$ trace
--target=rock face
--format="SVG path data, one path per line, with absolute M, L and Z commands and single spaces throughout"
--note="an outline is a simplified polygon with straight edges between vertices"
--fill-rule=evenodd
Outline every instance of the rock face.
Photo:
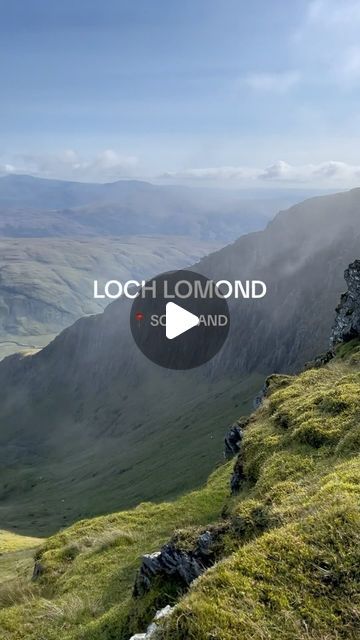
M 142 563 L 136 578 L 133 593 L 134 597 L 141 597 L 150 589 L 154 579 L 159 577 L 170 578 L 177 581 L 185 587 L 187 587 L 208 568 L 213 564 L 215 560 L 214 545 L 219 536 L 223 533 L 223 529 L 219 527 L 212 531 L 208 530 L 201 534 L 192 550 L 184 550 L 176 542 L 172 541 L 163 546 L 161 550 L 157 552 L 143 556 Z
M 229 460 L 239 453 L 240 447 L 244 432 L 244 429 L 249 421 L 249 418 L 240 418 L 237 422 L 230 427 L 225 437 L 224 444 L 224 457 Z
M 342 342 L 347 342 L 352 339 L 360 336 L 360 260 L 355 260 L 345 271 L 344 276 L 348 289 L 346 293 L 342 294 L 339 305 L 336 309 L 336 317 L 334 326 L 332 330 L 330 342 L 332 347 Z

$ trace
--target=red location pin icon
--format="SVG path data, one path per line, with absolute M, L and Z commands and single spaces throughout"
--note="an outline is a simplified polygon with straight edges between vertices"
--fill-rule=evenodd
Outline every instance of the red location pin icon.
M 141 321 L 144 319 L 144 314 L 141 312 L 136 312 L 135 317 L 135 318 L 138 323 L 139 328 L 140 326 Z

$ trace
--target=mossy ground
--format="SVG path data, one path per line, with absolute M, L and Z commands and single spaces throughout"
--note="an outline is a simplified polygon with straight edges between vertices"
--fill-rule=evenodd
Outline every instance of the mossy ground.
M 240 640 L 251 637 L 256 640 L 354 640 L 360 636 L 360 553 L 360 459 L 359 455 L 360 407 L 360 367 L 357 361 L 358 345 L 352 345 L 324 368 L 310 370 L 279 385 L 271 384 L 269 397 L 253 416 L 246 430 L 241 454 L 244 477 L 239 495 L 229 498 L 229 481 L 234 463 L 223 464 L 213 473 L 206 486 L 175 501 L 161 504 L 143 504 L 133 510 L 80 522 L 49 539 L 37 554 L 45 573 L 30 589 L 4 604 L 0 614 L 0 637 L 9 640 L 126 640 L 134 633 L 143 631 L 157 607 L 178 602 L 173 614 L 165 621 L 157 636 L 164 640 Z M 219 561 L 183 594 L 174 585 L 157 582 L 145 598 L 132 598 L 132 585 L 142 554 L 156 550 L 180 528 L 180 539 L 191 547 L 199 529 L 224 520 L 228 525 L 218 549 Z

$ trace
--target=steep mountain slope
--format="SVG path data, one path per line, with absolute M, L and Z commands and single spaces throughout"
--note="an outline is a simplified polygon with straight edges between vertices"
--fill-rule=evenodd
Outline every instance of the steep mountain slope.
M 118 238 L 49 238 L 0 238 L 0 357 L 27 348 L 39 348 L 44 346 L 58 333 L 80 317 L 102 311 L 109 300 L 94 300 L 93 295 L 93 282 L 96 278 L 102 284 L 109 280 L 116 279 L 123 282 L 133 278 L 142 279 L 153 275 L 164 269 L 177 269 L 188 265 L 215 248 L 213 243 L 177 236 L 131 237 L 123 236 Z
M 224 464 L 213 473 L 204 487 L 173 502 L 140 505 L 134 510 L 83 521 L 49 539 L 36 555 L 36 580 L 25 590 L 19 588 L 19 579 L 3 587 L 0 631 L 5 640 L 57 640 L 59 633 L 64 640 L 128 640 L 132 634 L 144 631 L 158 609 L 168 605 L 178 605 L 158 622 L 156 631 L 145 636 L 160 640 L 186 640 L 190 639 L 245 640 L 250 634 L 256 640 L 358 639 L 360 630 L 358 549 L 360 540 L 359 482 L 360 478 L 359 438 L 360 344 L 356 341 L 338 348 L 337 357 L 323 368 L 310 369 L 298 376 L 270 376 L 266 401 L 248 421 L 242 421 L 244 433 L 234 471 L 232 462 Z M 157 550 L 170 540 L 165 549 L 174 562 L 150 578 L 141 591 L 133 589 L 138 568 L 154 563 L 159 554 L 142 557 Z M 202 576 L 189 587 L 185 579 L 194 567 L 199 548 L 203 550 Z M 230 478 L 235 471 L 240 483 L 238 492 L 230 496 Z
M 334 306 L 344 285 L 341 273 L 360 251 L 360 191 L 310 200 L 278 216 L 264 231 L 240 238 L 236 243 L 202 260 L 195 268 L 214 278 L 259 278 L 268 282 L 268 296 L 262 300 L 233 302 L 231 330 L 227 344 L 209 365 L 191 373 L 163 371 L 146 361 L 133 345 L 128 326 L 129 307 L 124 300 L 110 305 L 102 315 L 81 320 L 64 332 L 42 351 L 33 357 L 7 359 L 0 365 L 1 472 L 1 514 L 3 526 L 38 535 L 82 517 L 132 505 L 144 499 L 161 499 L 176 495 L 201 483 L 219 459 L 220 444 L 225 424 L 248 411 L 265 375 L 271 371 L 294 370 L 327 346 Z
M 213 278 L 260 278 L 268 284 L 268 295 L 263 299 L 250 304 L 241 301 L 234 306 L 231 338 L 221 354 L 221 366 L 234 367 L 241 372 L 262 369 L 269 371 L 294 370 L 320 351 L 327 349 L 334 309 L 344 286 L 343 272 L 360 252 L 360 188 L 347 192 L 310 199 L 277 215 L 264 232 L 250 234 L 231 245 L 202 260 L 199 266 L 204 273 Z

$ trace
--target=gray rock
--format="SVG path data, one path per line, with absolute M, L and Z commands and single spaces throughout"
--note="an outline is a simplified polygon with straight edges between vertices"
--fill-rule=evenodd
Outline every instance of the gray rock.
M 235 423 L 230 427 L 225 437 L 224 444 L 224 456 L 226 459 L 230 459 L 239 453 L 242 439 L 243 438 L 244 430 L 249 422 L 249 417 L 242 417 Z
M 204 567 L 200 559 L 193 552 L 189 552 L 178 549 L 170 543 L 163 546 L 161 551 L 155 554 L 147 555 L 143 556 L 142 563 L 135 582 L 134 591 L 134 597 L 141 596 L 150 589 L 153 578 L 160 575 L 175 578 L 187 586 L 204 571 Z
M 345 271 L 344 276 L 348 289 L 346 293 L 342 294 L 339 305 L 336 309 L 336 316 L 330 339 L 331 348 L 342 342 L 346 342 L 352 339 L 360 336 L 360 260 L 355 260 Z
M 243 431 L 238 425 L 233 425 L 229 430 L 225 437 L 224 455 L 226 459 L 230 459 L 238 453 L 240 449 L 240 444 L 243 437 Z
M 187 587 L 215 562 L 215 557 L 214 546 L 217 540 L 222 534 L 227 525 L 222 527 L 216 527 L 212 530 L 207 530 L 199 536 L 192 550 L 184 550 L 176 541 L 171 541 L 162 547 L 161 551 L 143 556 L 141 565 L 136 578 L 133 591 L 134 597 L 141 597 L 151 588 L 151 584 L 155 577 L 161 577 L 175 580 L 185 587 Z
M 235 464 L 233 472 L 230 481 L 230 485 L 231 495 L 235 495 L 239 492 L 242 482 L 245 478 L 242 460 L 240 456 L 239 456 Z
M 306 370 L 314 368 L 321 368 L 327 364 L 333 359 L 335 355 L 333 350 L 330 350 L 326 352 L 315 357 L 314 360 L 305 363 L 304 369 Z
M 256 410 L 262 405 L 267 393 L 267 386 L 265 382 L 264 384 L 253 400 L 253 409 Z
M 153 639 L 158 628 L 157 622 L 163 618 L 171 614 L 173 607 L 168 605 L 157 612 L 155 616 L 154 620 L 148 627 L 146 633 L 141 633 L 133 635 L 129 640 L 151 640 L 152 637 Z

